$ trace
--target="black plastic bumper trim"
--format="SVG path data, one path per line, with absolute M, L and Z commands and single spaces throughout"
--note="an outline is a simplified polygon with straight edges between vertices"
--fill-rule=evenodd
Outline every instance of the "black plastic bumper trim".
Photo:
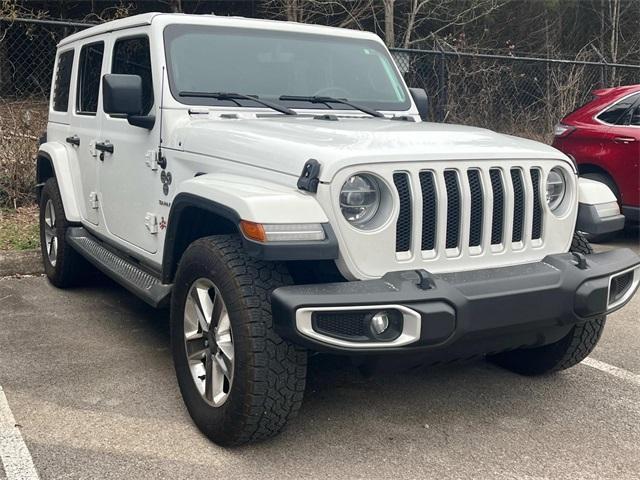
M 608 279 L 612 274 L 640 265 L 640 257 L 627 248 L 586 256 L 586 269 L 577 268 L 575 257 L 570 253 L 547 256 L 540 262 L 515 266 L 446 274 L 434 275 L 435 287 L 424 291 L 418 287 L 419 277 L 415 271 L 392 272 L 377 280 L 280 287 L 272 293 L 272 306 L 275 326 L 279 334 L 295 342 L 314 350 L 348 353 L 374 353 L 367 350 L 331 346 L 302 335 L 296 328 L 296 311 L 303 307 L 333 307 L 363 305 L 401 305 L 420 313 L 422 317 L 421 339 L 409 345 L 386 349 L 375 349 L 375 353 L 384 353 L 460 350 L 462 354 L 471 349 L 487 353 L 530 345 L 552 343 L 564 335 L 577 323 L 606 314 Z

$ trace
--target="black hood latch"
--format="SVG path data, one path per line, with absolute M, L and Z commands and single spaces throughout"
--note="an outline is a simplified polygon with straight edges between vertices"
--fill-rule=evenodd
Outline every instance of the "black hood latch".
M 297 183 L 297 188 L 300 190 L 316 193 L 318 188 L 319 183 L 320 163 L 314 159 L 309 159 L 305 164 Z

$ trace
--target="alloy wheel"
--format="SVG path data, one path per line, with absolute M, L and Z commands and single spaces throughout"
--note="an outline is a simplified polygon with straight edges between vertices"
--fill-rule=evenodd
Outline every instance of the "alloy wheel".
M 58 248 L 58 239 L 56 229 L 56 220 L 55 209 L 52 200 L 48 199 L 45 205 L 44 214 L 44 228 L 45 246 L 48 260 L 53 267 L 55 268 Z
M 184 339 L 188 365 L 195 385 L 204 400 L 214 407 L 220 407 L 228 398 L 233 380 L 234 366 L 234 349 L 231 325 L 227 308 L 219 289 L 208 278 L 200 278 L 191 285 L 185 304 L 184 315 Z

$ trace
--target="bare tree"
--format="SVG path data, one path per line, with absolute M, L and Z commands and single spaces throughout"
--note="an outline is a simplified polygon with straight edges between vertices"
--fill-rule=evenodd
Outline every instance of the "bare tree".
M 266 17 L 286 19 L 288 21 L 307 23 L 323 24 L 337 27 L 363 29 L 365 28 L 364 21 L 371 17 L 371 0 L 265 0 L 262 5 L 262 11 Z

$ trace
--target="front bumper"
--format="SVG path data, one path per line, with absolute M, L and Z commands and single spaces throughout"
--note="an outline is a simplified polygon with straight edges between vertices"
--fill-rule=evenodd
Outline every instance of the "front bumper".
M 640 257 L 627 248 L 583 256 L 569 253 L 547 256 L 540 262 L 508 267 L 435 275 L 411 270 L 390 273 L 377 280 L 280 287 L 273 292 L 272 305 L 275 328 L 281 336 L 313 350 L 341 353 L 417 353 L 431 355 L 435 361 L 462 358 L 527 346 L 543 345 L 554 342 L 565 336 L 576 323 L 610 313 L 628 302 L 640 283 Z M 382 309 L 397 310 L 403 319 L 402 335 L 392 340 L 363 340 L 316 330 L 317 326 L 314 315 L 344 315 L 345 321 L 357 321 L 359 311 L 365 315 Z

